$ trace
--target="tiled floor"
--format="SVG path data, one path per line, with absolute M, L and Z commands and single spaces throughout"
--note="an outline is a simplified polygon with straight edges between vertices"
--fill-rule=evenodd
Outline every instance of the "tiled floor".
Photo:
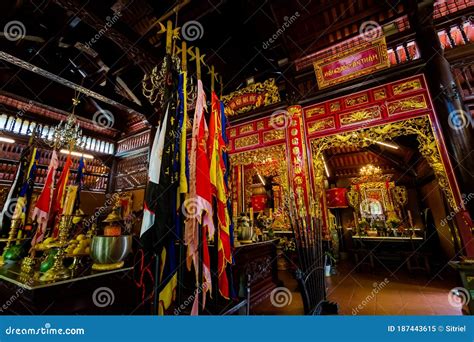
M 372 273 L 362 271 L 358 273 L 352 272 L 350 268 L 340 265 L 338 274 L 327 278 L 328 289 L 327 293 L 329 300 L 337 302 L 339 306 L 339 313 L 345 315 L 462 315 L 461 309 L 451 306 L 448 301 L 449 290 L 457 285 L 453 279 L 442 279 L 421 274 L 411 276 L 403 268 L 392 275 L 389 271 L 380 271 Z
M 419 274 L 412 276 L 402 269 L 393 274 L 388 271 L 379 271 L 372 273 L 365 271 L 357 273 L 351 271 L 350 265 L 339 265 L 338 274 L 327 278 L 327 292 L 329 300 L 337 302 L 339 306 L 339 314 L 346 315 L 462 315 L 461 309 L 451 306 L 448 301 L 449 290 L 457 286 L 455 279 L 441 279 Z M 254 311 L 255 314 L 274 315 L 303 315 L 303 308 L 301 296 L 297 288 L 297 284 L 289 272 L 280 271 L 279 275 L 284 284 L 291 292 L 292 297 L 289 305 L 282 307 L 275 307 L 269 299 L 260 304 Z

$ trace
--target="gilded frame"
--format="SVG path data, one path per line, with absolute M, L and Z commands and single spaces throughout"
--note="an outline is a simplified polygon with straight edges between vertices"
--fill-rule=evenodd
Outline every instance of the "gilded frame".
M 439 149 L 438 143 L 433 131 L 429 117 L 427 115 L 419 117 L 407 119 L 395 122 L 387 123 L 371 127 L 358 129 L 343 133 L 330 135 L 311 140 L 311 149 L 313 158 L 314 176 L 314 184 L 316 193 L 321 193 L 324 179 L 324 170 L 323 151 L 329 148 L 346 146 L 365 147 L 374 144 L 374 141 L 378 141 L 391 140 L 397 136 L 410 135 L 416 135 L 419 143 L 419 151 L 434 171 L 438 183 L 446 197 L 449 204 L 453 209 L 457 208 L 455 199 Z
M 232 167 L 238 166 L 264 162 L 268 158 L 279 161 L 278 166 L 279 166 L 278 173 L 281 179 L 282 193 L 283 199 L 287 198 L 289 191 L 289 186 L 287 164 L 286 149 L 286 145 L 282 144 L 268 147 L 257 148 L 253 150 L 235 153 L 230 154 L 229 156 Z

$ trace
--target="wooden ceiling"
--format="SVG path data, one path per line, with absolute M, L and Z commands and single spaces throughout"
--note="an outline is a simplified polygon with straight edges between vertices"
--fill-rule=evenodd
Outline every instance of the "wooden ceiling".
M 0 61 L 2 90 L 66 111 L 71 109 L 71 101 L 75 91 L 68 82 L 87 88 L 103 97 L 84 97 L 77 113 L 91 119 L 98 109 L 111 111 L 115 116 L 114 128 L 124 132 L 132 124 L 140 124 L 144 117 L 152 115 L 155 110 L 141 94 L 141 83 L 144 73 L 160 62 L 164 54 L 163 37 L 157 35 L 156 21 L 161 18 L 171 19 L 181 26 L 191 20 L 198 21 L 203 29 L 201 38 L 188 44 L 199 46 L 206 55 L 206 64 L 214 65 L 224 79 L 224 94 L 242 86 L 247 78 L 254 77 L 257 81 L 273 77 L 281 84 L 290 83 L 296 74 L 293 61 L 357 35 L 362 22 L 370 20 L 383 24 L 402 17 L 406 14 L 402 1 L 354 0 L 299 0 L 295 1 L 273 0 L 260 1 L 254 0 L 107 0 L 96 1 L 76 0 L 47 0 L 41 1 L 3 0 L 0 5 L 2 27 L 14 19 L 24 24 L 26 31 L 25 39 L 11 41 L 0 35 L 0 50 L 60 77 L 50 80 L 20 65 L 12 64 L 8 57 Z M 272 43 L 265 45 L 276 33 L 277 37 Z M 99 38 L 91 45 L 91 40 L 99 34 Z M 117 10 L 120 18 L 113 18 Z M 178 15 L 172 10 L 178 6 Z M 91 49 L 85 49 L 83 45 L 90 45 Z
M 418 143 L 415 136 L 400 136 L 389 143 L 399 147 L 396 149 L 376 144 L 371 145 L 363 149 L 356 147 L 349 146 L 345 147 L 330 148 L 325 153 L 325 159 L 327 163 L 331 179 L 349 178 L 358 177 L 360 168 L 369 164 L 380 167 L 384 174 L 392 174 L 395 181 L 403 183 L 412 182 L 429 176 L 433 171 L 429 168 L 424 168 L 425 161 L 418 150 Z

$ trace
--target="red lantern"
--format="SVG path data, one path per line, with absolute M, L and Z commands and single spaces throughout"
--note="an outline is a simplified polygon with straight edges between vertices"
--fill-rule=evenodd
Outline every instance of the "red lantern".
M 348 207 L 347 196 L 346 198 L 347 189 L 345 188 L 334 188 L 326 190 L 326 196 L 327 204 L 328 208 L 346 208 Z

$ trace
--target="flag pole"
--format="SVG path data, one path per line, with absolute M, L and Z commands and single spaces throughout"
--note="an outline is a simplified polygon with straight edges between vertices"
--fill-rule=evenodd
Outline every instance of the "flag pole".
M 152 314 L 154 315 L 158 315 L 159 313 L 159 286 L 160 266 L 160 258 L 159 254 L 155 252 L 154 254 L 155 262 L 154 266 L 155 266 L 154 273 L 154 277 L 153 298 L 153 310 Z

